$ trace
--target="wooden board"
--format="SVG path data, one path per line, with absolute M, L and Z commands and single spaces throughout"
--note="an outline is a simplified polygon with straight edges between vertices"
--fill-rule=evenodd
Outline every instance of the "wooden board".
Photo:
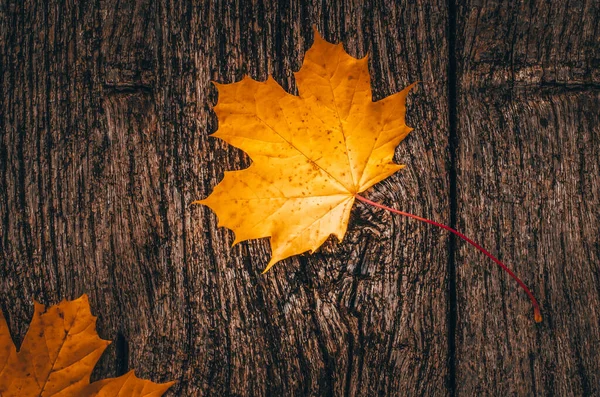
M 252 241 L 230 248 L 233 233 L 216 227 L 216 216 L 206 208 L 190 206 L 191 201 L 207 196 L 226 170 L 245 168 L 250 163 L 244 153 L 208 137 L 218 123 L 210 106 L 216 102 L 216 92 L 209 81 L 234 82 L 246 74 L 262 80 L 270 73 L 288 90 L 295 91 L 293 76 L 312 41 L 313 23 L 328 41 L 342 41 L 350 54 L 362 58 L 368 51 L 375 99 L 380 99 L 419 79 L 425 83 L 409 100 L 408 121 L 416 129 L 398 149 L 397 160 L 408 165 L 406 169 L 370 190 L 369 198 L 445 222 L 450 219 L 448 189 L 447 15 L 444 2 L 426 2 L 418 7 L 402 2 L 300 2 L 288 7 L 276 2 L 241 2 L 101 1 L 96 3 L 28 0 L 0 4 L 0 302 L 16 341 L 21 341 L 32 313 L 32 298 L 50 304 L 88 292 L 101 336 L 114 341 L 96 369 L 94 379 L 122 374 L 129 369 L 154 381 L 177 380 L 169 395 L 445 395 L 448 375 L 447 276 L 447 236 L 440 231 L 360 205 L 355 208 L 344 243 L 328 242 L 318 253 L 285 260 L 265 276 L 260 274 L 268 259 L 267 241 Z
M 600 248 L 600 88 L 598 31 L 600 10 L 597 2 L 522 2 L 472 1 L 458 8 L 456 49 L 458 88 L 457 117 L 457 216 L 459 228 L 494 252 L 518 274 L 540 300 L 544 321 L 538 325 L 533 322 L 531 306 L 524 292 L 490 261 L 464 244 L 458 243 L 457 259 L 457 295 L 456 382 L 458 395 L 527 395 L 588 396 L 600 394 Z

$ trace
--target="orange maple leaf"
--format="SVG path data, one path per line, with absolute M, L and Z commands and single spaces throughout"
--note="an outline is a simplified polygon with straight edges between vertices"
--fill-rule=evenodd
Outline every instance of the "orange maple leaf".
M 89 380 L 93 369 L 103 352 L 110 342 L 102 339 L 98 336 L 95 329 L 96 317 L 91 314 L 87 296 L 83 296 L 73 301 L 64 301 L 46 309 L 44 305 L 35 302 L 34 315 L 27 333 L 18 352 L 13 344 L 5 318 L 0 310 L 0 396 L 5 397 L 55 396 L 66 397 L 117 397 L 157 397 L 161 396 L 174 382 L 159 384 L 137 378 L 132 371 L 120 377 L 98 381 L 90 384 Z
M 219 119 L 219 128 L 213 135 L 247 152 L 254 163 L 247 169 L 225 173 L 225 177 L 208 198 L 194 202 L 207 205 L 217 213 L 221 225 L 233 230 L 236 236 L 235 242 L 270 236 L 272 257 L 264 272 L 277 262 L 290 256 L 317 249 L 332 233 L 341 241 L 346 231 L 350 213 L 356 194 L 364 191 L 402 168 L 392 160 L 396 146 L 412 129 L 405 125 L 405 107 L 406 97 L 412 85 L 402 91 L 373 103 L 367 57 L 356 59 L 346 53 L 341 44 L 335 45 L 322 40 L 315 28 L 315 42 L 306 54 L 302 68 L 295 74 L 300 96 L 288 94 L 271 76 L 263 83 L 247 77 L 233 84 L 215 84 L 219 92 L 219 100 L 214 109 Z
M 263 273 L 267 271 L 277 262 L 290 256 L 317 249 L 332 233 L 341 241 L 347 229 L 350 211 L 355 200 L 442 228 L 456 235 L 486 255 L 511 276 L 526 292 L 532 302 L 535 322 L 542 322 L 539 305 L 532 292 L 507 266 L 477 243 L 458 231 L 446 225 L 374 202 L 359 194 L 404 167 L 391 161 L 396 147 L 412 129 L 405 125 L 406 96 L 414 84 L 400 92 L 376 102 L 372 101 L 367 57 L 357 60 L 346 53 L 341 44 L 334 45 L 323 40 L 315 29 L 315 42 L 307 52 L 301 70 L 295 74 L 300 96 L 290 95 L 269 76 L 265 82 L 259 82 L 247 77 L 233 84 L 215 84 L 219 92 L 219 100 L 214 109 L 219 119 L 219 129 L 212 135 L 245 151 L 253 161 L 250 167 L 241 171 L 225 172 L 224 178 L 206 199 L 193 202 L 207 205 L 217 213 L 220 225 L 232 229 L 236 236 L 234 243 L 255 238 L 270 237 L 272 256 Z

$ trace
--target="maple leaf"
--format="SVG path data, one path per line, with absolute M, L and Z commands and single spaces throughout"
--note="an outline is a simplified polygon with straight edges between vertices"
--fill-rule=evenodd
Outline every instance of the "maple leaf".
M 273 254 L 264 272 L 284 258 L 316 249 L 332 234 L 341 241 L 346 231 L 350 213 L 356 194 L 364 191 L 402 168 L 392 160 L 396 146 L 412 129 L 405 125 L 405 98 L 414 84 L 400 92 L 373 103 L 367 57 L 356 59 L 346 53 L 341 44 L 335 45 L 322 40 L 315 28 L 315 42 L 307 52 L 301 69 L 295 75 L 300 96 L 290 95 L 270 76 L 265 82 L 259 82 L 247 77 L 233 84 L 216 84 L 220 98 L 214 109 L 219 119 L 219 127 L 213 136 L 245 151 L 254 162 L 247 169 L 225 173 L 224 178 L 208 198 L 194 202 L 206 205 L 216 212 L 220 226 L 225 226 L 234 231 L 236 242 L 269 236 Z
M 236 234 L 234 244 L 249 239 L 270 237 L 272 256 L 263 273 L 267 271 L 277 262 L 290 256 L 317 249 L 332 233 L 341 242 L 347 228 L 351 208 L 355 200 L 447 230 L 460 238 L 487 256 L 511 276 L 527 294 L 531 301 L 536 322 L 542 321 L 539 304 L 530 290 L 505 264 L 480 245 L 452 227 L 374 202 L 359 194 L 404 167 L 391 161 L 396 147 L 412 129 L 405 125 L 406 97 L 414 83 L 402 91 L 376 102 L 372 101 L 367 57 L 356 59 L 346 53 L 341 44 L 334 45 L 322 39 L 315 28 L 315 42 L 307 52 L 301 69 L 295 75 L 300 96 L 288 94 L 271 76 L 263 83 L 244 76 L 242 81 L 230 84 L 215 84 L 219 92 L 219 100 L 214 108 L 219 120 L 219 129 L 212 135 L 245 151 L 254 162 L 247 169 L 225 173 L 224 178 L 206 199 L 192 202 L 207 205 L 216 212 L 221 226 L 226 226 Z
M 143 396 L 160 397 L 174 382 L 159 384 L 137 378 L 132 371 L 120 377 L 98 381 L 90 384 L 89 380 L 93 369 L 103 352 L 110 342 L 102 339 L 98 336 L 95 329 L 96 317 L 91 314 L 87 296 L 84 295 L 73 301 L 64 301 L 46 309 L 44 305 L 35 302 L 34 315 L 27 333 L 18 352 L 13 344 L 6 321 L 0 310 L 0 396 L 5 397 L 55 396 L 66 397 L 96 397 L 139 397 Z

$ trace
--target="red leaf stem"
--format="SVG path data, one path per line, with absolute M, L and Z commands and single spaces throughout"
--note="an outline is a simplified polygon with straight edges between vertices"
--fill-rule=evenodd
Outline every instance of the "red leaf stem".
M 376 207 L 384 209 L 391 212 L 405 216 L 433 225 L 444 229 L 456 235 L 480 251 L 492 260 L 512 277 L 521 287 L 525 291 L 529 297 L 533 306 L 534 312 L 534 318 L 535 322 L 540 323 L 542 320 L 539 305 L 533 294 L 523 282 L 503 263 L 480 245 L 456 230 L 446 225 L 424 218 L 408 213 L 388 207 L 363 197 L 357 194 L 355 196 L 358 200 Z

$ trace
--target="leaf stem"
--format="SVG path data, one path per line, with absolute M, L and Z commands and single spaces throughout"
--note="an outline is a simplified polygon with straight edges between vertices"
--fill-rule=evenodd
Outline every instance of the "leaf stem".
M 512 277 L 527 294 L 531 301 L 534 311 L 534 319 L 536 323 L 540 323 L 542 320 L 539 304 L 532 293 L 528 288 L 506 265 L 477 243 L 458 231 L 446 225 L 424 218 L 405 212 L 391 208 L 368 199 L 357 194 L 356 193 L 355 198 L 363 202 L 382 209 L 418 220 L 444 229 L 456 235 L 480 251 L 492 260 Z

